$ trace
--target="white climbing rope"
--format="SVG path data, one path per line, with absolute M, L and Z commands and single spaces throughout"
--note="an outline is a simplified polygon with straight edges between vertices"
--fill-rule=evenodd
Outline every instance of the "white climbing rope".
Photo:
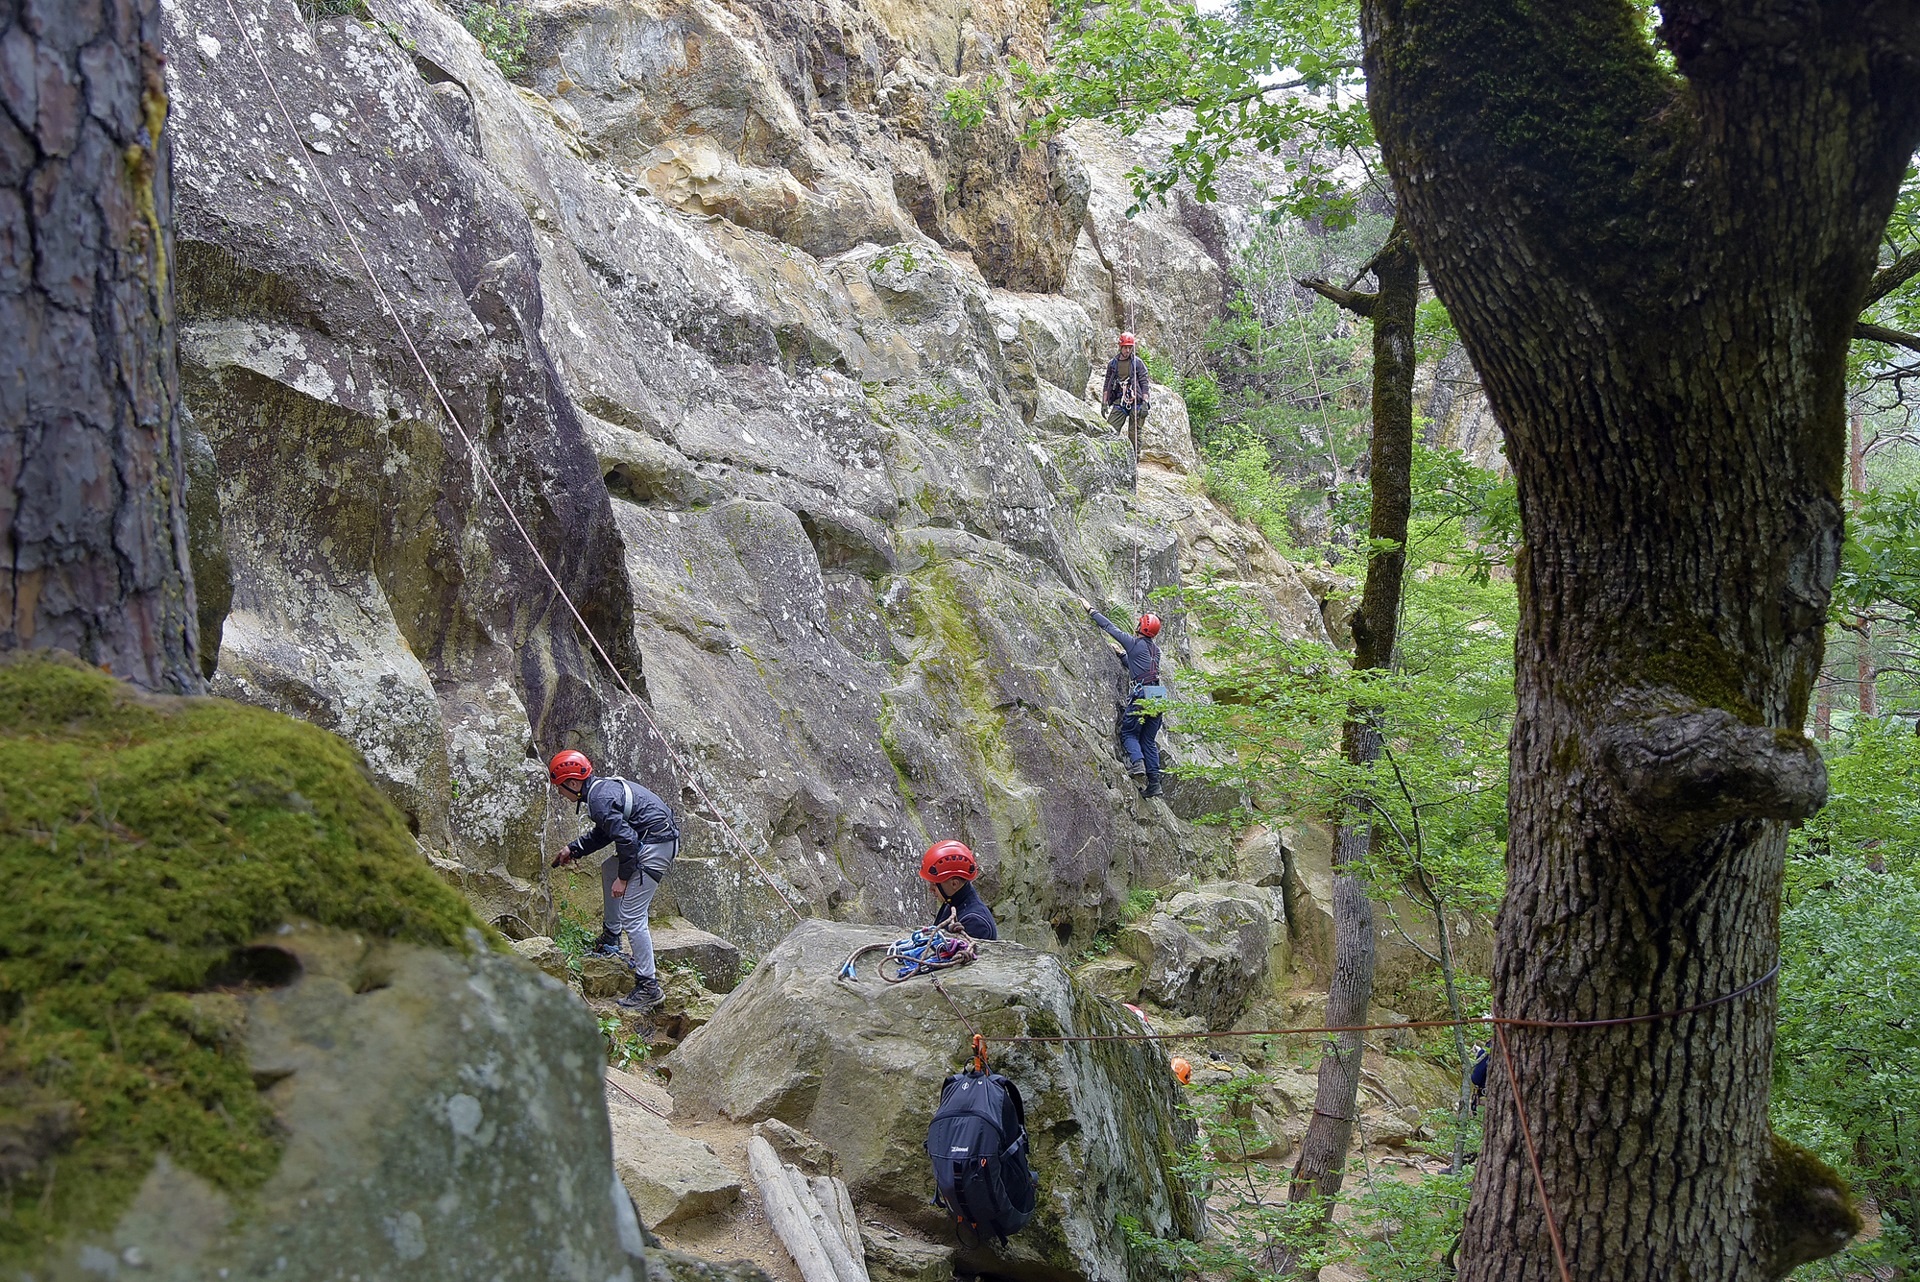
M 314 174 L 334 220 L 347 241 L 412 358 L 424 376 L 440 408 L 507 517 L 602 662 L 641 713 L 644 720 L 678 772 L 790 912 L 799 920 L 806 919 L 701 786 L 697 777 L 664 736 L 647 707 L 622 674 L 514 511 L 492 470 L 450 404 L 342 212 L 330 182 L 318 162 L 309 159 L 308 166 Z M 225 6 L 300 154 L 310 153 L 267 65 L 232 0 L 225 0 Z

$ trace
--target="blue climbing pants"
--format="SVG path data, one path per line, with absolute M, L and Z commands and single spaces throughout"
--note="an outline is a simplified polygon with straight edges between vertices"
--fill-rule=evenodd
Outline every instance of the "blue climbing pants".
M 1131 764 L 1143 764 L 1148 772 L 1160 771 L 1160 756 L 1155 740 L 1163 722 L 1160 715 L 1145 716 L 1131 711 L 1123 720 L 1121 735 L 1123 744 Z

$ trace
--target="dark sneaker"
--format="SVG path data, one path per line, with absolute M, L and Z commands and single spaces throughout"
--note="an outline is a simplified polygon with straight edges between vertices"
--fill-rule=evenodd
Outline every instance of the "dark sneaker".
M 649 1010 L 664 1003 L 664 993 L 656 979 L 651 976 L 644 976 L 637 979 L 634 989 L 627 995 L 618 999 L 616 1004 L 623 1008 L 642 1011 Z
M 587 949 L 589 956 L 620 956 L 621 937 L 619 933 L 604 928 Z
M 1136 778 L 1144 778 L 1147 774 L 1147 770 L 1143 761 L 1132 761 L 1129 765 L 1129 775 Z
M 1160 772 L 1149 772 L 1147 785 L 1142 795 L 1146 798 L 1154 798 L 1162 795 L 1162 781 Z

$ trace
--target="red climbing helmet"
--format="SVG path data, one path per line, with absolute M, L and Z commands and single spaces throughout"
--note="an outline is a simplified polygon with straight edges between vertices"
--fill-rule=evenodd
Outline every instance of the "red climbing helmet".
M 1136 630 L 1137 634 L 1143 637 L 1152 638 L 1160 633 L 1162 626 L 1161 621 L 1158 616 L 1152 613 L 1146 613 L 1140 616 Z
M 1134 334 L 1130 332 L 1123 332 L 1120 336 L 1119 341 L 1119 345 L 1123 347 L 1132 346 L 1136 345 L 1136 339 Z
M 586 780 L 592 776 L 593 768 L 588 758 L 576 750 L 563 750 L 552 757 L 549 763 L 549 776 L 553 785 L 558 786 L 565 780 Z
M 978 869 L 975 856 L 968 846 L 958 840 L 942 840 L 929 847 L 923 856 L 919 875 L 925 880 L 935 884 L 957 876 L 971 882 L 977 875 Z

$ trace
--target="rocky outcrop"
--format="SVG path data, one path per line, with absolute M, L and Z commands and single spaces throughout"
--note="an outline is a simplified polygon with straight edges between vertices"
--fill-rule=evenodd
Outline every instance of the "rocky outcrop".
M 1119 935 L 1119 948 L 1143 968 L 1138 995 L 1164 1009 L 1201 1018 L 1207 1028 L 1228 1029 L 1250 1003 L 1270 989 L 1273 979 L 1289 971 L 1284 903 L 1276 892 L 1245 884 L 1215 883 L 1180 892 L 1142 921 L 1125 928 Z
M 452 1280 L 475 1276 L 559 1277 L 595 1282 L 642 1273 L 640 1225 L 612 1173 L 599 1081 L 600 1042 L 585 1014 L 545 977 L 484 953 L 467 958 L 401 945 L 370 949 L 365 940 L 341 932 L 295 929 L 263 945 L 292 958 L 297 980 L 234 1004 L 236 1032 L 286 1139 L 273 1175 L 244 1205 L 162 1155 L 111 1231 L 81 1236 L 48 1261 L 42 1277 L 98 1279 L 107 1260 L 127 1268 L 127 1276 L 176 1279 L 272 1274 L 293 1279 L 391 1275 Z
M 936 835 L 968 840 L 1009 937 L 1060 948 L 1111 922 L 1129 884 L 1166 882 L 1213 855 L 1217 838 L 1176 818 L 1222 808 L 1209 796 L 1141 806 L 1109 751 L 1108 659 L 1071 598 L 1082 591 L 1125 613 L 1182 574 L 1183 538 L 1228 528 L 1193 490 L 1130 486 L 1125 449 L 1083 398 L 1099 333 L 1074 297 L 1020 291 L 1062 282 L 1080 196 L 1070 149 L 1018 150 L 1001 114 L 961 130 L 947 91 L 981 85 L 1044 31 L 1042 10 L 681 5 L 542 3 L 525 88 L 506 83 L 457 21 L 429 0 L 370 0 L 376 22 L 303 17 L 290 0 L 237 4 L 305 139 L 293 144 L 224 5 L 185 0 L 168 10 L 177 148 L 183 365 L 188 411 L 210 448 L 222 509 L 195 526 L 217 531 L 232 590 L 214 681 L 220 691 L 308 718 L 352 738 L 432 860 L 490 916 L 525 934 L 548 929 L 542 851 L 576 831 L 540 784 L 544 754 L 577 745 L 676 801 L 687 840 L 658 908 L 754 949 L 777 939 L 785 910 L 720 827 L 741 832 L 788 897 L 822 914 L 899 921 L 924 911 L 910 855 Z M 647 707 L 618 695 L 410 359 L 315 185 L 329 174 L 362 247 L 499 487 Z M 1315 628 L 1317 602 L 1274 556 L 1220 552 L 1269 582 L 1278 615 Z M 879 176 L 916 165 L 938 197 L 930 212 Z M 1168 397 L 1166 461 L 1192 458 Z M 1166 639 L 1177 661 L 1191 644 L 1177 618 Z
M 961 1065 L 968 1039 L 955 1007 L 989 1037 L 1123 1032 L 1133 1017 L 1072 984 L 1057 958 L 1012 944 L 983 944 L 979 961 L 941 975 L 945 997 L 926 980 L 884 984 L 868 969 L 853 983 L 835 978 L 843 959 L 855 947 L 892 938 L 892 932 L 815 921 L 795 929 L 725 1001 L 708 1025 L 688 1039 L 666 1063 L 678 1107 L 743 1121 L 776 1118 L 807 1133 L 833 1151 L 856 1201 L 887 1207 L 944 1240 L 948 1225 L 928 1204 L 933 1182 L 922 1144 L 944 1077 Z M 960 1255 L 961 1267 L 1008 1277 L 1108 1279 L 1139 1275 L 1130 1269 L 1119 1216 L 1131 1216 L 1152 1233 L 1190 1235 L 1198 1230 L 1197 1213 L 1173 1166 L 1191 1125 L 1178 1114 L 1175 1083 L 1160 1052 L 1144 1042 L 1098 1042 L 993 1046 L 995 1062 L 1022 1090 L 1040 1185 L 1039 1214 L 1005 1249 L 991 1243 Z

